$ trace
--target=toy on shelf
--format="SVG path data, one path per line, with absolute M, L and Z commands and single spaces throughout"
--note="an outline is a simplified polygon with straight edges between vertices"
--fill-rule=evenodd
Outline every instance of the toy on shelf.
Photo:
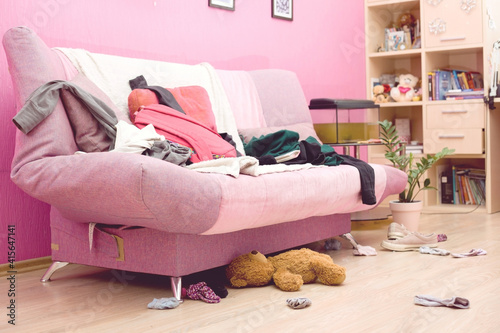
M 377 85 L 373 87 L 373 101 L 377 104 L 389 102 L 390 98 L 389 97 L 390 86 L 386 85 Z
M 397 102 L 406 102 L 413 101 L 413 97 L 416 95 L 415 89 L 419 81 L 419 78 L 411 74 L 401 74 L 399 77 L 399 82 L 398 86 L 392 88 L 390 94 L 393 100 Z

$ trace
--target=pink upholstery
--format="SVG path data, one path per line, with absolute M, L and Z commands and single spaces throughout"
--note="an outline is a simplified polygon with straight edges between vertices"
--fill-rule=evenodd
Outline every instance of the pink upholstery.
M 88 224 L 75 223 L 62 217 L 56 209 L 51 210 L 51 229 L 52 259 L 94 266 L 171 276 L 181 276 L 229 264 L 236 256 L 257 249 L 261 252 L 267 254 L 347 233 L 351 230 L 351 223 L 349 214 L 320 217 L 312 217 L 305 220 L 279 224 L 267 227 L 215 235 L 193 235 L 160 231 L 148 228 L 122 230 L 110 228 L 100 228 L 104 231 L 122 238 L 124 246 L 123 252 L 124 260 L 117 260 L 119 256 L 118 248 L 114 239 L 102 232 L 94 231 L 93 248 L 89 253 Z
M 238 129 L 258 127 L 266 127 L 266 125 L 260 100 L 254 83 L 249 73 L 245 71 L 216 70 L 219 76 L 228 96 L 229 101 Z
M 74 156 L 77 146 L 63 104 L 59 103 L 52 114 L 27 135 L 17 133 L 16 150 L 11 173 L 12 180 L 28 194 L 52 205 L 51 223 L 53 248 L 53 259 L 112 268 L 171 275 L 182 275 L 226 264 L 236 256 L 254 249 L 268 253 L 350 232 L 349 213 L 372 208 L 361 203 L 359 175 L 356 169 L 350 166 L 326 167 L 264 175 L 257 177 L 242 175 L 237 178 L 224 175 L 200 173 L 150 157 L 123 153 L 101 152 Z M 67 63 L 62 63 L 57 53 L 49 48 L 28 28 L 14 28 L 6 32 L 3 41 L 20 106 L 33 90 L 51 79 L 70 79 L 67 74 L 72 72 Z M 262 70 L 249 72 L 258 93 L 266 126 L 284 126 L 311 122 L 309 111 L 296 74 L 281 70 Z M 109 232 L 125 238 L 125 261 L 117 262 L 108 238 L 97 232 L 93 252 L 89 255 L 88 222 L 96 222 L 110 227 L 114 225 L 139 226 L 144 228 L 121 230 L 109 228 Z M 406 174 L 386 166 L 374 165 L 376 176 L 376 197 L 381 202 L 387 195 L 400 192 L 406 184 Z M 149 263 L 154 253 L 155 265 Z

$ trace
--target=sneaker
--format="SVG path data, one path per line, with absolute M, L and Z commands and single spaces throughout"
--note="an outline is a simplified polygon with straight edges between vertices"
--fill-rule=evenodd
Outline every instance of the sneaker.
M 392 222 L 389 226 L 387 236 L 389 240 L 393 240 L 405 237 L 406 236 L 410 233 L 411 233 L 404 225 L 394 222 Z
M 408 230 L 404 225 L 394 222 L 392 222 L 389 226 L 387 236 L 389 240 L 394 240 L 405 237 L 406 236 L 411 233 L 419 233 L 417 232 Z M 433 234 L 429 234 L 429 236 L 435 234 L 431 233 Z M 443 241 L 446 240 L 445 238 Z
M 432 248 L 438 247 L 437 238 L 434 234 L 425 235 L 415 232 L 411 232 L 404 237 L 393 240 L 386 240 L 382 241 L 381 246 L 386 249 L 394 251 L 411 251 L 418 250 L 422 246 L 426 246 Z

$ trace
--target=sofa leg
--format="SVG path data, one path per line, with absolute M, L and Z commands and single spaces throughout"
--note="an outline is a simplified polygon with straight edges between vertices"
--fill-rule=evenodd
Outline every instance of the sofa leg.
M 49 282 L 51 277 L 55 271 L 69 264 L 69 262 L 66 262 L 54 261 L 51 265 L 47 270 L 40 280 L 42 283 Z
M 183 302 L 182 297 L 182 277 L 171 277 L 171 287 L 173 294 L 173 295 L 178 301 L 182 303 Z
M 351 233 L 346 233 L 339 236 L 345 239 L 350 242 L 354 249 L 356 249 L 358 248 L 358 244 L 355 240 Z

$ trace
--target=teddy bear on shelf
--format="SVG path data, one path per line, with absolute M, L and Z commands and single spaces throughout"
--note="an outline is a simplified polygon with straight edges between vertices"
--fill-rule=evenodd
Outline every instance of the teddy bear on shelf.
M 420 79 L 411 74 L 401 74 L 399 77 L 399 82 L 398 86 L 391 88 L 390 95 L 394 101 L 399 102 L 405 102 L 412 101 L 415 94 L 415 89 Z
M 373 96 L 372 100 L 377 104 L 389 102 L 389 98 L 388 91 L 389 90 L 390 92 L 390 86 L 388 90 L 386 88 L 384 85 L 377 85 L 373 87 Z
M 335 264 L 330 256 L 305 248 L 298 250 L 292 250 L 270 257 L 266 257 L 258 251 L 253 251 L 249 253 L 241 255 L 234 259 L 226 269 L 226 275 L 231 285 L 238 288 L 256 286 L 263 286 L 273 281 L 278 288 L 284 291 L 298 291 L 304 283 L 312 283 L 316 281 L 320 282 L 326 285 L 336 285 L 340 284 L 344 281 L 346 276 L 344 267 Z

